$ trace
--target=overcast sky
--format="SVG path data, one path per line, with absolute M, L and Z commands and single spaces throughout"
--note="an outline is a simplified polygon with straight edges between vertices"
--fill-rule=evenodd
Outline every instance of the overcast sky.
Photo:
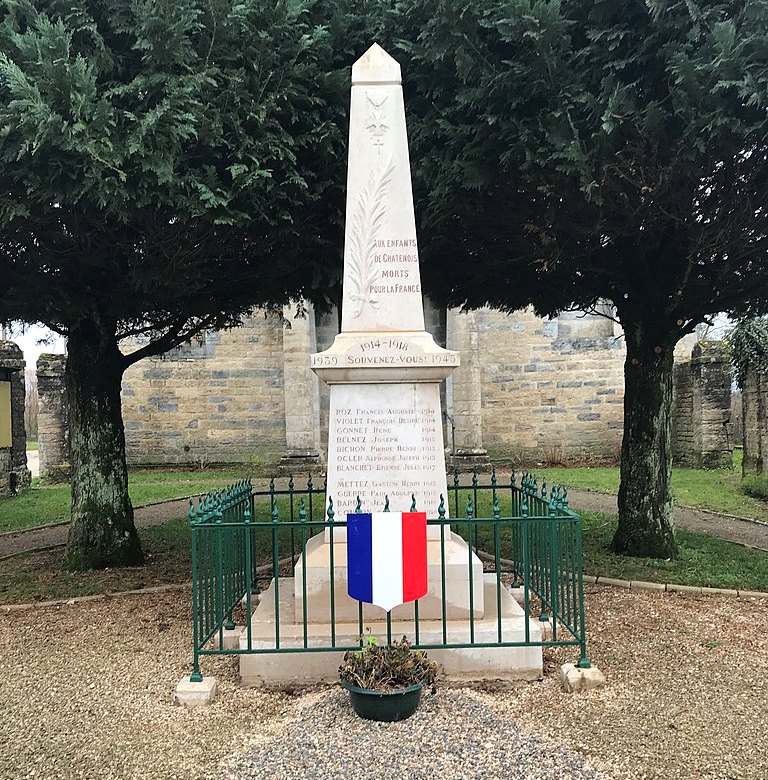
M 39 355 L 44 352 L 51 353 L 65 353 L 65 340 L 61 337 L 46 328 L 35 326 L 29 326 L 24 333 L 19 333 L 16 326 L 9 336 L 23 351 L 27 369 L 34 369 Z M 43 339 L 48 343 L 38 343 Z

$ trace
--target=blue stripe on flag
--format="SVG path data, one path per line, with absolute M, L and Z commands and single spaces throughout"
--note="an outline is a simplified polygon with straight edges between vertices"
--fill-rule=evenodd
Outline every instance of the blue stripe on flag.
M 372 517 L 370 513 L 363 514 L 347 514 L 347 550 L 348 594 L 354 599 L 371 604 L 373 596 L 372 575 Z

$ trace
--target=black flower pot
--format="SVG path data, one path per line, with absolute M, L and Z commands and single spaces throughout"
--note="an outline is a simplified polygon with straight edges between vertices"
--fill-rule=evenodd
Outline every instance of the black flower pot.
M 382 691 L 357 687 L 346 681 L 342 681 L 342 686 L 350 692 L 350 697 L 353 708 L 360 717 L 371 720 L 387 722 L 401 721 L 411 716 L 416 710 L 420 701 L 422 685 L 416 684 L 403 689 L 392 691 Z

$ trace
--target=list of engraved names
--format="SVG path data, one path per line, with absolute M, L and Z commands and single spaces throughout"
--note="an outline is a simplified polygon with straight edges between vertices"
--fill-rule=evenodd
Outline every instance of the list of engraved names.
M 366 511 L 381 511 L 388 495 L 392 511 L 407 511 L 410 507 L 412 494 L 416 495 L 418 508 L 436 515 L 437 506 L 418 505 L 427 500 L 434 502 L 444 477 L 442 473 L 442 436 L 438 398 L 432 398 L 432 393 L 416 392 L 416 404 L 399 402 L 367 403 L 359 397 L 365 393 L 357 393 L 358 399 L 336 409 L 330 444 L 336 472 L 334 503 L 351 512 L 359 495 Z

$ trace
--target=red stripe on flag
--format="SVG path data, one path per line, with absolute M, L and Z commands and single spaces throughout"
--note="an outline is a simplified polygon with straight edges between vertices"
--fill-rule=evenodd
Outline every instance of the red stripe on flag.
M 428 588 L 427 555 L 426 512 L 409 512 L 402 514 L 403 585 L 403 603 L 413 601 L 426 595 Z

